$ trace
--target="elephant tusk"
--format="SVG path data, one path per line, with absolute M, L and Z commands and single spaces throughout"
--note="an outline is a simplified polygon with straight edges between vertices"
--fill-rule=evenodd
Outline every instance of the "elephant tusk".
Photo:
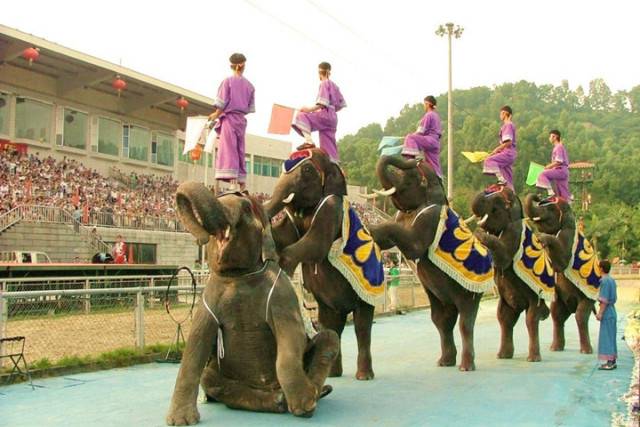
M 474 215 L 472 215 L 472 216 L 462 221 L 466 224 L 472 223 L 478 218 Z
M 478 222 L 478 226 L 483 226 L 485 222 L 486 222 L 488 218 L 488 214 L 485 214 Z
M 294 199 L 295 195 L 294 191 L 282 201 L 284 204 L 288 204 L 289 203 Z
M 541 220 L 541 217 L 537 216 L 539 217 L 535 217 L 531 218 L 534 222 L 537 222 Z
M 227 226 L 226 230 L 225 231 L 224 237 L 225 239 L 229 239 L 230 233 L 230 226 Z
M 394 186 L 389 189 L 385 190 L 373 190 L 374 192 L 375 193 L 382 196 L 388 196 L 393 195 L 396 191 L 396 187 Z

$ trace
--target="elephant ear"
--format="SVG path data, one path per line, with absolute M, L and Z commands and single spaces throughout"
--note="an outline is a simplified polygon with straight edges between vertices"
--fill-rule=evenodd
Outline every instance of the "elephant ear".
M 335 163 L 329 161 L 329 163 L 325 172 L 324 191 L 324 195 L 326 196 L 330 195 L 345 196 L 347 195 L 347 191 L 345 175 L 340 166 Z
M 263 261 L 271 260 L 279 263 L 279 258 L 277 254 L 275 242 L 273 238 L 270 221 L 264 208 L 254 197 L 247 195 L 251 203 L 253 213 L 257 218 L 261 224 L 262 228 L 262 257 Z
M 562 199 L 559 203 L 559 208 L 562 214 L 562 217 L 560 221 L 560 228 L 564 230 L 570 228 L 575 230 L 576 225 L 575 218 L 573 212 L 569 203 Z

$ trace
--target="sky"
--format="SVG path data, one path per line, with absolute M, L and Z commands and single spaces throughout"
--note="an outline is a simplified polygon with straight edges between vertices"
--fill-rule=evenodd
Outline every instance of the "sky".
M 420 102 L 428 94 L 438 95 L 447 92 L 447 41 L 434 33 L 440 24 L 452 22 L 465 28 L 461 38 L 453 40 L 453 85 L 455 89 L 495 85 L 524 79 L 539 84 L 558 84 L 567 79 L 573 89 L 581 84 L 586 90 L 590 80 L 603 77 L 613 91 L 630 89 L 640 83 L 640 55 L 634 54 L 640 38 L 636 25 L 640 11 L 640 2 L 610 0 L 605 2 L 585 1 L 464 1 L 396 0 L 391 2 L 348 0 L 260 0 L 158 1 L 154 2 L 69 0 L 64 2 L 11 0 L 2 5 L 0 23 L 135 70 L 213 98 L 220 81 L 230 74 L 227 57 L 234 52 L 243 52 L 248 58 L 245 75 L 256 87 L 256 113 L 248 117 L 248 132 L 265 136 L 273 102 L 296 107 L 314 104 L 318 86 L 317 63 L 327 61 L 333 65 L 332 78 L 341 89 L 349 107 L 339 112 L 338 137 L 357 132 L 359 128 L 373 122 L 384 124 L 389 117 L 398 115 L 404 105 Z

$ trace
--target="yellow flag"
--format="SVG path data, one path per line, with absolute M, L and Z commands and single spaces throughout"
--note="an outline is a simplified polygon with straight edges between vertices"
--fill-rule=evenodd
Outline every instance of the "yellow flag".
M 462 153 L 469 161 L 473 163 L 477 163 L 482 161 L 486 159 L 490 155 L 488 152 L 482 151 L 477 151 L 475 152 L 462 152 Z

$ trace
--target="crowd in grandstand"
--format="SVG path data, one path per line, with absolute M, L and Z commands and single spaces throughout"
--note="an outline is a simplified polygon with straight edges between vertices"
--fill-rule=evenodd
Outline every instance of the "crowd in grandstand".
M 108 225 L 125 227 L 166 229 L 177 226 L 174 204 L 174 198 L 178 183 L 169 176 L 146 175 L 133 173 L 125 174 L 114 167 L 110 172 L 111 176 L 107 177 L 73 159 L 68 158 L 58 161 L 50 156 L 42 157 L 37 153 L 28 154 L 10 150 L 0 150 L 0 215 L 20 205 L 52 206 L 62 208 L 71 213 L 77 212 L 77 218 L 86 224 Z M 379 222 L 379 216 L 362 204 L 352 203 L 364 223 L 369 224 Z M 265 193 L 252 193 L 262 203 L 271 197 Z
M 173 198 L 178 185 L 170 176 L 147 175 L 131 173 L 127 184 L 113 177 L 106 177 L 94 170 L 87 168 L 79 162 L 65 157 L 61 162 L 49 156 L 41 158 L 38 153 L 27 154 L 9 150 L 0 150 L 0 214 L 20 205 L 35 205 L 60 207 L 72 212 L 79 208 L 83 211 L 83 221 L 94 223 L 99 217 L 104 225 L 119 225 L 114 222 L 137 221 L 146 217 L 158 219 L 175 220 L 175 215 Z M 109 219 L 114 223 L 108 224 Z

